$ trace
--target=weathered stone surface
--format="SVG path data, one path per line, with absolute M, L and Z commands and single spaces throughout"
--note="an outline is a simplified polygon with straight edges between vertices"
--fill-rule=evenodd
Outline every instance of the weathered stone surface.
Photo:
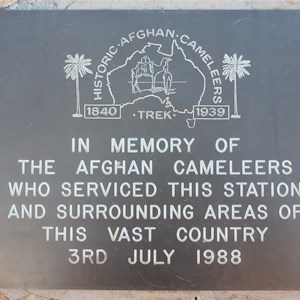
M 181 0 L 167 0 L 163 1 L 159 0 L 119 0 L 115 1 L 95 0 L 54 0 L 58 9 L 98 9 L 102 8 L 109 9 L 139 9 L 143 8 L 152 9 L 178 9 L 176 8 L 185 9 L 226 9 L 230 8 L 239 9 L 281 9 L 285 8 L 294 9 L 300 8 L 300 1 L 298 0 L 291 1 L 281 0 L 254 0 L 250 1 L 238 0 L 231 0 L 227 1 L 221 0 L 204 0 L 200 1 L 196 0 L 189 0 L 185 1 Z
M 20 10 L 45 9 L 49 10 L 50 9 L 56 9 L 56 5 L 54 1 L 55 0 L 18 0 L 20 1 L 14 0 L 15 1 L 9 0 L 15 3 L 13 3 L 6 9 L 13 10 Z M 3 0 L 5 1 L 7 0 Z
M 195 298 L 191 299 L 193 298 L 177 298 L 175 299 L 175 298 L 171 300 L 191 300 L 195 299 L 196 300 Z M 154 299 L 149 299 L 152 300 L 164 300 L 164 298 L 152 298 Z
M 300 293 L 297 291 L 179 291 L 175 292 L 161 291 L 90 291 L 68 290 L 2 290 L 3 294 L 0 293 L 0 300 L 80 300 L 84 299 L 95 300 L 101 299 L 102 300 L 176 300 L 252 300 L 280 300 L 284 299 L 293 300 L 300 300 Z M 1 298 L 1 295 L 5 295 L 8 297 Z
M 270 0 L 266 1 L 262 0 L 254 0 L 250 1 L 236 0 L 225 1 L 219 0 L 204 0 L 200 1 L 192 0 L 185 1 L 179 0 L 168 0 L 164 1 L 156 0 L 119 0 L 115 1 L 97 0 L 18 0 L 0 0 L 0 8 L 6 7 L 9 9 L 17 10 L 40 9 L 119 9 L 178 9 L 176 8 L 185 9 L 264 9 L 300 9 L 300 0 L 289 1 L 283 0 Z
M 14 4 L 18 1 L 16 0 L 0 0 L 0 8 L 4 8 Z
M 47 298 L 36 295 L 31 294 L 22 299 L 23 300 L 43 300 L 47 299 Z M 51 299 L 50 297 L 49 299 Z

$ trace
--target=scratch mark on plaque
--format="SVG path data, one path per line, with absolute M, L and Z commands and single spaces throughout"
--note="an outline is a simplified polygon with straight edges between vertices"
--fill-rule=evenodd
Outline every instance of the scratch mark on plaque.
M 233 21 L 233 25 L 237 25 L 243 22 L 255 23 L 261 25 L 265 26 L 270 28 L 279 29 L 282 31 L 286 31 L 287 30 L 280 26 L 279 26 L 266 22 L 260 21 L 246 17 L 238 19 L 234 23 Z
M 147 283 L 154 287 L 160 288 L 164 288 L 161 286 L 159 286 L 149 281 L 138 271 L 137 270 L 138 275 Z
M 190 283 L 191 283 L 193 282 L 180 276 L 176 275 L 176 279 L 177 278 L 183 281 Z

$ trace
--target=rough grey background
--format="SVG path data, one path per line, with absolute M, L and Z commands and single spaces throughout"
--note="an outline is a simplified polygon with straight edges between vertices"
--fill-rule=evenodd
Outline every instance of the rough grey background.
M 104 0 L 7 0 L 0 0 L 0 9 L 12 9 L 16 10 L 39 9 L 110 9 L 108 8 L 131 9 L 135 8 L 142 9 L 300 9 L 300 0 L 291 1 L 281 0 L 206 0 L 199 1 L 195 0 L 167 0 L 163 1 L 157 0 L 112 0 L 110 1 Z M 0 300 L 15 300 L 19 299 L 34 300 L 38 300 L 47 299 L 52 300 L 87 299 L 91 300 L 96 299 L 118 299 L 123 300 L 136 299 L 143 300 L 150 299 L 211 300 L 218 300 L 222 299 L 227 300 L 271 300 L 282 299 L 293 300 L 300 299 L 300 292 L 294 291 L 221 291 L 216 292 L 212 291 L 180 291 L 176 292 L 148 291 L 87 291 L 65 290 L 22 290 L 2 289 L 0 292 Z

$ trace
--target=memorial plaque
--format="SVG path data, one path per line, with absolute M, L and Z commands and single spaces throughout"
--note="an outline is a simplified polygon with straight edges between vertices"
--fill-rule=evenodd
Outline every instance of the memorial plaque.
M 300 11 L 165 11 L 148 11 L 0 12 L 0 19 L 0 245 L 0 287 L 84 289 L 181 290 L 249 290 L 300 289 L 300 277 L 300 15 Z

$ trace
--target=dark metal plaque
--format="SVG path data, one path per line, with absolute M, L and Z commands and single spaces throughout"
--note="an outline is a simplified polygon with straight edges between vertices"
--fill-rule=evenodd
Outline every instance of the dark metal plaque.
M 300 11 L 76 11 L 70 12 L 0 12 L 0 19 L 0 238 L 0 286 L 30 288 L 168 290 L 300 289 L 300 283 L 300 52 Z

